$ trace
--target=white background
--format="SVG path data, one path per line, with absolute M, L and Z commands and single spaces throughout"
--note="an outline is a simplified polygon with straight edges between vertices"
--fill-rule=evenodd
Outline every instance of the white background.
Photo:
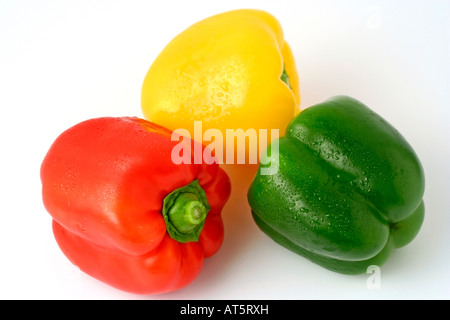
M 300 1 L 259 1 L 235 0 L 219 1 L 32 1 L 0 0 L 0 71 L 1 143 L 0 298 L 7 299 L 444 299 L 450 298 L 449 166 L 450 36 L 450 0 L 343 1 L 330 0 Z M 255 8 L 267 10 L 277 17 L 294 52 L 301 81 L 302 109 L 335 95 L 346 94 L 360 100 L 385 118 L 405 136 L 422 160 L 426 175 L 426 218 L 419 236 L 406 247 L 395 251 L 381 270 L 381 288 L 369 290 L 366 283 L 369 275 L 347 276 L 330 272 L 317 266 L 277 245 L 259 231 L 252 221 L 245 196 L 247 185 L 234 185 L 233 196 L 223 212 L 226 231 L 223 247 L 216 255 L 206 261 L 200 276 L 186 288 L 166 295 L 138 296 L 118 291 L 82 273 L 63 256 L 52 236 L 50 216 L 42 205 L 39 171 L 41 162 L 51 143 L 61 132 L 80 121 L 99 116 L 142 116 L 140 108 L 140 88 L 147 70 L 162 48 L 177 34 L 193 23 L 214 14 L 237 8 Z

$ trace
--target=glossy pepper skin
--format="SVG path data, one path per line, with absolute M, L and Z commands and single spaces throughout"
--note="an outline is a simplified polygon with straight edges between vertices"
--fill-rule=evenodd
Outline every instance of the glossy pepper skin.
M 284 38 L 282 29 L 278 21 L 269 13 L 259 10 L 235 10 L 210 17 L 191 26 L 179 34 L 166 46 L 152 64 L 143 82 L 141 104 L 145 118 L 173 130 L 180 128 L 188 129 L 194 138 L 194 120 L 202 120 L 202 130 L 219 129 L 225 137 L 226 129 L 268 129 L 278 129 L 281 135 L 290 121 L 299 110 L 300 101 L 299 80 L 292 52 Z
M 42 192 L 44 205 L 53 218 L 53 232 L 59 246 L 68 259 L 86 273 L 116 288 L 138 294 L 151 294 L 169 292 L 185 286 L 195 279 L 202 267 L 204 258 L 212 256 L 220 248 L 224 234 L 221 211 L 230 194 L 230 183 L 227 174 L 215 164 L 174 164 L 171 158 L 171 151 L 176 142 L 171 141 L 171 131 L 142 119 L 105 117 L 84 121 L 63 132 L 51 146 L 41 165 Z
M 283 138 L 279 139 L 278 154 L 275 147 L 272 160 L 278 163 L 278 172 L 273 175 L 262 175 L 258 172 L 248 192 L 248 198 L 254 219 L 260 229 L 279 244 L 330 270 L 346 274 L 364 273 L 370 265 L 382 265 L 388 258 L 392 249 L 401 247 L 409 243 L 418 233 L 424 218 L 424 174 L 420 161 L 411 147 L 399 132 L 373 111 L 355 99 L 344 96 L 338 96 L 306 109 L 292 120 Z

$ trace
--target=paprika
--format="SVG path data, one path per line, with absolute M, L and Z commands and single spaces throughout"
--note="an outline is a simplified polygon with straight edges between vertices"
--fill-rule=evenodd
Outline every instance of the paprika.
M 185 286 L 194 280 L 201 270 L 204 259 L 215 254 L 222 244 L 224 233 L 221 211 L 230 194 L 230 182 L 226 173 L 213 161 L 208 163 L 174 164 L 171 158 L 171 150 L 176 143 L 171 140 L 172 132 L 160 126 L 142 119 L 126 117 L 105 117 L 84 121 L 63 132 L 51 146 L 41 165 L 42 194 L 44 205 L 53 218 L 53 232 L 59 246 L 68 259 L 86 273 L 118 289 L 139 294 L 151 294 L 169 292 Z
M 422 166 L 415 152 L 402 135 L 384 119 L 359 101 L 346 96 L 338 96 L 304 110 L 292 120 L 287 129 L 285 136 L 276 141 L 278 148 L 271 148 L 270 161 L 262 161 L 260 167 L 276 164 L 278 171 L 271 175 L 264 175 L 258 172 L 248 192 L 248 198 L 254 220 L 261 230 L 279 244 L 330 270 L 346 274 L 364 273 L 370 265 L 382 265 L 388 258 L 392 250 L 410 243 L 420 230 L 424 217 L 424 175 Z

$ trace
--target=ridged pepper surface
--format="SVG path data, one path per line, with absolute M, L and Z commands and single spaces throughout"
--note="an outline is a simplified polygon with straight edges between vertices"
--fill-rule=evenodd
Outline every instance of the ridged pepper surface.
M 259 10 L 242 9 L 227 12 L 212 16 L 196 23 L 179 34 L 161 51 L 148 70 L 142 86 L 142 110 L 146 119 L 173 130 L 181 128 L 187 129 L 194 138 L 194 121 L 202 121 L 202 130 L 218 129 L 225 138 L 226 130 L 267 129 L 270 138 L 271 129 L 278 129 L 280 134 L 284 133 L 287 125 L 299 110 L 300 102 L 299 80 L 292 52 L 284 37 L 280 23 L 269 13 Z M 236 148 L 237 152 L 248 152 L 247 148 Z
M 381 266 L 388 258 L 392 250 L 408 244 L 418 233 L 424 218 L 424 174 L 420 161 L 412 148 L 399 132 L 373 111 L 355 99 L 344 96 L 338 96 L 306 109 L 293 119 L 287 129 L 285 136 L 276 141 L 278 148 L 271 146 L 270 163 L 266 158 L 261 166 L 272 166 L 272 174 L 264 175 L 258 172 L 248 192 L 248 198 L 255 222 L 268 235 L 279 244 L 330 270 L 347 274 L 364 273 L 371 264 Z
M 221 211 L 230 194 L 230 182 L 226 173 L 215 164 L 195 163 L 193 149 L 190 164 L 174 164 L 171 153 L 177 142 L 171 140 L 171 131 L 142 119 L 125 117 L 119 118 L 105 117 L 84 121 L 68 129 L 57 138 L 44 158 L 41 168 L 42 192 L 44 204 L 53 219 L 53 232 L 59 246 L 68 259 L 86 273 L 118 289 L 139 294 L 151 294 L 169 292 L 185 286 L 194 280 L 202 268 L 204 259 L 216 253 L 222 244 L 224 233 Z

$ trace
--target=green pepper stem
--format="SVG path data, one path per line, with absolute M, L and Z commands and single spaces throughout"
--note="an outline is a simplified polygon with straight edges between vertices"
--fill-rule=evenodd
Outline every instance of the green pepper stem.
M 280 78 L 285 84 L 286 82 L 286 86 L 287 84 L 288 86 L 292 91 L 292 88 L 290 84 L 289 77 L 286 71 L 285 66 L 283 68 L 283 72 Z
M 206 217 L 206 209 L 200 201 L 191 201 L 186 205 L 185 210 L 185 220 L 189 223 L 193 225 L 196 225 L 202 222 Z
M 210 208 L 204 191 L 200 186 L 197 179 L 190 184 L 175 190 L 165 197 L 163 204 L 163 215 L 169 235 L 174 239 L 180 242 L 198 241 L 202 229 L 208 212 Z
M 206 209 L 202 202 L 198 201 L 198 197 L 192 193 L 180 193 L 176 198 L 171 208 L 169 209 L 168 214 L 169 221 L 170 221 L 176 230 L 183 234 L 188 233 L 195 229 L 197 225 L 203 222 L 206 217 Z

